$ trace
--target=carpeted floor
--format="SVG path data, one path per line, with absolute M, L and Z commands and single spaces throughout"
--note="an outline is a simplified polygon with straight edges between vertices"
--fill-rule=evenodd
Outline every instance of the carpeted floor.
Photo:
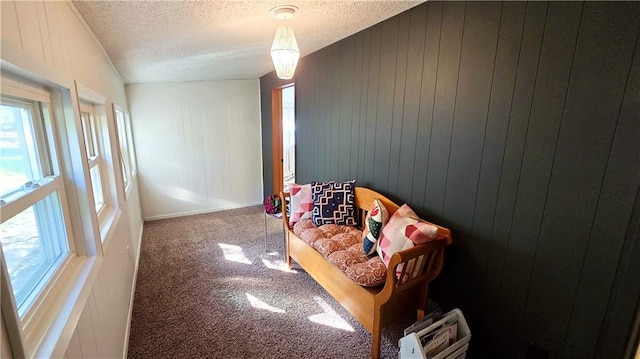
M 345 310 L 303 271 L 295 263 L 292 271 L 287 271 L 283 261 L 283 242 L 281 222 L 271 218 L 267 220 L 268 246 L 269 252 L 265 252 L 264 237 L 265 232 L 262 206 L 247 208 L 145 223 L 129 343 L 128 358 L 366 358 L 370 356 L 370 334 Z M 382 358 L 397 358 L 398 348 L 397 344 L 404 328 L 412 324 L 415 317 L 405 316 L 384 330 L 382 341 Z

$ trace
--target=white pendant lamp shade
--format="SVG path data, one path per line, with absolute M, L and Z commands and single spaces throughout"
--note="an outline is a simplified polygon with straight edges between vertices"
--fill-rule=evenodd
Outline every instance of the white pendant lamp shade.
M 292 28 L 288 26 L 279 26 L 276 31 L 275 37 L 270 51 L 278 79 L 292 79 L 294 75 L 297 64 L 300 54 L 294 33 Z

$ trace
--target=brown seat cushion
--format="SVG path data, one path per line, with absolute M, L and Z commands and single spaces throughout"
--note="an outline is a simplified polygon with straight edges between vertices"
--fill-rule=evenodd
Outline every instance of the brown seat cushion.
M 327 224 L 316 227 L 311 220 L 301 220 L 295 224 L 293 230 L 296 235 L 319 252 L 331 263 L 341 270 L 346 276 L 359 285 L 371 287 L 383 284 L 386 278 L 387 269 L 378 255 L 370 258 L 364 253 L 362 242 L 362 231 L 350 226 Z

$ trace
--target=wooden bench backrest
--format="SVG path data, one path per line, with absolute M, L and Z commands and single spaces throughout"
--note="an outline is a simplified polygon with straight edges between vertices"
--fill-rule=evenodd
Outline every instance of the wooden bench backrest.
M 371 208 L 373 204 L 374 199 L 378 199 L 385 207 L 391 216 L 395 212 L 399 209 L 399 206 L 389 199 L 379 193 L 367 188 L 361 187 L 355 187 L 355 206 L 361 211 L 368 212 Z
M 398 210 L 399 206 L 383 195 L 366 187 L 355 187 L 355 193 L 356 219 L 359 226 L 362 227 L 363 221 L 373 204 L 374 199 L 380 200 L 389 213 L 390 216 Z M 422 220 L 424 222 L 432 224 L 438 227 L 438 238 L 446 239 L 449 243 L 451 240 L 451 235 L 450 230 L 444 227 Z M 290 197 L 289 192 L 281 192 L 280 194 L 283 205 L 284 209 Z M 283 223 L 286 228 L 290 228 L 289 223 L 289 213 L 283 212 Z
M 399 206 L 389 199 L 379 193 L 367 188 L 361 187 L 355 187 L 355 205 L 357 209 L 356 218 L 359 224 L 361 224 L 367 213 L 372 207 L 374 199 L 378 199 L 385 207 L 391 217 L 399 208 Z M 446 239 L 450 243 L 451 235 L 450 230 L 446 228 L 421 219 L 421 221 L 431 224 L 438 227 L 438 238 Z

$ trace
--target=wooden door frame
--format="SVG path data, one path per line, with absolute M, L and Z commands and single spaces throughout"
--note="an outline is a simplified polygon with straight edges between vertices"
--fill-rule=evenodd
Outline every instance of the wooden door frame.
M 295 83 L 290 83 L 285 85 L 273 88 L 271 94 L 272 102 L 271 106 L 272 110 L 271 138 L 272 144 L 272 193 L 278 193 L 283 190 L 284 185 L 283 160 L 283 128 L 282 93 L 283 89 L 290 87 L 295 86 Z

